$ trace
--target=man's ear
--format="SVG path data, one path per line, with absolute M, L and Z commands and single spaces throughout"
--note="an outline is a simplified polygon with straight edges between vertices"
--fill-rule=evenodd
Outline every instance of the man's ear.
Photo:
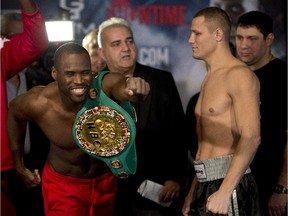
M 56 79 L 57 81 L 57 72 L 54 66 L 51 68 L 51 75 L 55 81 Z
M 266 38 L 266 44 L 269 46 L 271 46 L 274 40 L 274 34 L 273 33 L 269 33 Z
M 98 52 L 101 58 L 104 59 L 105 63 L 106 61 L 106 59 L 104 53 L 104 49 L 102 48 L 98 48 Z
M 222 41 L 224 37 L 224 33 L 222 29 L 221 28 L 217 28 L 215 31 L 215 36 L 217 41 Z

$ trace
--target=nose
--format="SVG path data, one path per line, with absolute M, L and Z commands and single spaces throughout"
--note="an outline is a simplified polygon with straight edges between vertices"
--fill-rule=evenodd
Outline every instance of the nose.
M 236 42 L 238 43 L 240 48 L 246 48 L 250 45 L 249 40 L 248 40 L 244 38 L 245 39 L 239 40 Z
M 188 40 L 188 43 L 193 44 L 195 41 L 195 36 L 194 38 L 193 34 L 191 34 Z
M 123 43 L 123 48 L 122 46 L 123 50 L 128 51 L 126 50 L 130 50 L 130 46 L 129 43 L 125 42 L 127 43 Z
M 74 83 L 78 84 L 81 83 L 79 84 L 83 83 L 83 78 L 81 74 L 75 74 L 74 77 Z

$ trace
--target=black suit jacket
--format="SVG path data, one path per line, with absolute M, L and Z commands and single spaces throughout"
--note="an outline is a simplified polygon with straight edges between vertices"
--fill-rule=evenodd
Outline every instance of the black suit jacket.
M 172 74 L 169 72 L 143 65 L 137 63 L 135 68 L 134 77 L 140 77 L 146 80 L 150 85 L 150 92 L 143 102 L 132 104 L 135 108 L 138 120 L 136 124 L 137 133 L 136 134 L 137 164 L 137 169 L 136 174 L 124 180 L 119 179 L 119 190 L 115 210 L 115 215 L 122 215 L 120 214 L 131 215 L 127 212 L 133 208 L 131 206 L 137 196 L 137 189 L 144 180 L 148 179 L 156 182 L 162 184 L 167 180 L 172 180 L 178 182 L 183 185 L 186 179 L 187 165 L 187 135 L 185 125 L 185 117 L 184 112 L 178 91 Z

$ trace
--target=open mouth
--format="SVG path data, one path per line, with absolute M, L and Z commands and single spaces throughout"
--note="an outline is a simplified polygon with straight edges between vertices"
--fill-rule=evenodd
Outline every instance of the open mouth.
M 71 89 L 71 91 L 74 95 L 78 96 L 82 96 L 86 94 L 86 87 L 78 87 L 80 88 L 75 88 Z
M 126 55 L 122 56 L 122 59 L 130 59 L 132 57 L 129 55 Z

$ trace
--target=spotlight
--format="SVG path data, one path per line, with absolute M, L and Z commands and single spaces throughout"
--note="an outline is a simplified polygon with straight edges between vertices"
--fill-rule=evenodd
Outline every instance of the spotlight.
M 73 41 L 74 39 L 74 34 L 73 23 L 74 22 L 65 20 L 66 21 L 61 20 L 59 21 L 46 21 L 45 24 L 49 42 L 56 42 Z

